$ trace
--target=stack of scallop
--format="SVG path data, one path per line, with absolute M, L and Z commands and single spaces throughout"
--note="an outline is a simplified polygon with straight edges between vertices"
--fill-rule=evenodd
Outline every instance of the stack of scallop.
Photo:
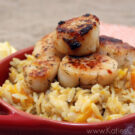
M 57 75 L 58 80 L 62 86 L 67 87 L 75 87 L 79 86 L 81 87 L 88 88 L 97 83 L 102 85 L 106 85 L 110 84 L 114 80 L 117 75 L 117 71 L 119 66 L 127 65 L 133 63 L 132 56 L 135 56 L 135 49 L 129 46 L 128 44 L 124 43 L 120 40 L 105 36 L 99 36 L 99 24 L 100 24 L 99 20 L 95 15 L 89 14 L 85 14 L 85 15 L 65 21 L 60 21 L 55 31 L 49 34 L 43 38 L 37 43 L 35 47 L 32 55 L 35 55 L 35 60 L 30 64 L 24 67 L 24 73 L 25 81 L 29 88 L 33 90 L 38 92 L 47 90 L 51 82 L 55 80 Z M 126 60 L 126 64 L 125 63 Z

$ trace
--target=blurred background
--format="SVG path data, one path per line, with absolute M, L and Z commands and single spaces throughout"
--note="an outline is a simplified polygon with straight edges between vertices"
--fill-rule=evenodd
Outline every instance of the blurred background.
M 58 21 L 63 20 L 64 20 L 87 13 L 91 13 L 96 15 L 104 22 L 114 24 L 119 24 L 131 26 L 135 26 L 135 0 L 0 0 L 0 42 L 7 41 L 8 41 L 18 49 L 21 49 L 34 44 L 34 43 L 46 34 L 54 30 L 57 25 Z

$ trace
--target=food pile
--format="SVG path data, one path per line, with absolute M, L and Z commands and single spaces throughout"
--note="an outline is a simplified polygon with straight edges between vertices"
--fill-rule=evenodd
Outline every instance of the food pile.
M 26 55 L 26 59 L 22 60 L 15 58 L 11 62 L 9 77 L 0 88 L 0 97 L 7 102 L 15 107 L 25 112 L 51 119 L 60 121 L 75 122 L 79 123 L 94 122 L 116 119 L 135 112 L 135 58 L 135 48 L 124 42 L 118 39 L 106 36 L 99 36 L 99 27 L 100 23 L 98 18 L 94 15 L 90 14 L 85 14 L 85 15 L 64 21 L 60 21 L 55 31 L 47 35 L 37 42 L 31 55 Z
M 17 51 L 16 50 L 15 48 L 11 46 L 9 42 L 1 42 L 0 45 L 0 60 L 13 53 Z

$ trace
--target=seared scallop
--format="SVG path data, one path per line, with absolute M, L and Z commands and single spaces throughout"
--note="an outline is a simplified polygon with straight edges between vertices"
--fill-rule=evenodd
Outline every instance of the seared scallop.
M 135 61 L 135 48 L 130 45 L 127 43 L 125 43 L 121 40 L 114 38 L 106 36 L 100 36 L 100 45 L 98 49 L 98 52 L 102 54 L 107 55 L 114 59 L 118 62 L 118 67 L 128 67 L 134 63 Z
M 53 33 L 50 34 L 46 36 L 41 40 L 37 43 L 34 49 L 33 54 L 35 56 L 35 60 L 33 61 L 29 64 L 25 66 L 23 71 L 24 75 L 25 81 L 29 88 L 30 88 L 34 91 L 39 92 L 44 91 L 48 89 L 50 84 L 54 79 L 57 74 L 60 61 L 60 57 L 57 55 L 57 51 L 55 49 L 52 37 L 53 35 Z
M 55 33 L 56 32 L 53 32 L 47 35 L 37 42 L 34 48 L 32 55 L 39 59 L 43 57 L 57 56 L 57 57 L 62 55 L 55 49 L 53 37 Z
M 113 59 L 105 55 L 102 55 L 97 53 L 90 56 L 80 57 L 65 56 L 64 58 L 63 58 L 58 71 L 58 79 L 61 85 L 65 87 L 72 87 L 81 86 L 87 88 L 93 84 L 99 83 L 97 84 L 105 85 L 109 84 L 113 81 L 117 74 L 117 68 L 118 62 Z
M 56 49 L 61 53 L 64 54 L 76 56 L 82 56 L 87 55 L 91 53 L 95 52 L 99 45 L 99 20 L 95 15 L 89 14 L 85 14 L 85 15 L 75 18 L 65 21 L 60 21 L 56 29 L 56 34 L 54 34 L 55 44 Z

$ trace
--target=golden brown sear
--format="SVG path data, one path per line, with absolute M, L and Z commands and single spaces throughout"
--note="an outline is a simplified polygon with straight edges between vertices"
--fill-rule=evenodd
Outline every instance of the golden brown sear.
M 130 45 L 129 44 L 124 42 L 121 40 L 111 37 L 106 36 L 102 35 L 104 36 L 100 36 L 100 45 L 98 49 L 98 52 L 102 54 L 107 55 L 114 59 L 118 62 L 119 65 L 117 66 L 122 67 L 127 67 L 133 64 L 135 60 L 135 48 Z
M 33 91 L 40 92 L 47 90 L 49 88 L 50 84 L 54 79 L 57 74 L 60 61 L 60 57 L 57 54 L 57 52 L 54 46 L 53 42 L 54 42 L 52 37 L 54 33 L 50 33 L 50 34 L 46 36 L 39 41 L 37 43 L 35 47 L 32 55 L 35 57 L 35 60 L 34 60 L 29 64 L 25 66 L 23 71 L 24 75 L 24 78 L 26 83 L 29 88 L 33 90 Z
M 80 56 L 87 55 L 91 53 L 96 51 L 96 49 L 99 45 L 99 20 L 95 15 L 89 14 L 85 14 L 85 15 L 78 17 L 65 21 L 60 21 L 56 29 L 56 35 L 54 35 L 55 41 L 55 46 L 58 51 L 63 54 L 73 55 L 76 56 Z
M 65 87 L 74 87 L 79 86 L 87 88 L 93 84 L 100 83 L 98 84 L 105 85 L 110 84 L 116 76 L 117 74 L 117 67 L 118 63 L 113 59 L 105 55 L 99 54 L 94 53 L 94 54 L 88 56 L 80 57 L 66 56 L 62 59 L 58 72 L 58 79 L 61 85 Z

